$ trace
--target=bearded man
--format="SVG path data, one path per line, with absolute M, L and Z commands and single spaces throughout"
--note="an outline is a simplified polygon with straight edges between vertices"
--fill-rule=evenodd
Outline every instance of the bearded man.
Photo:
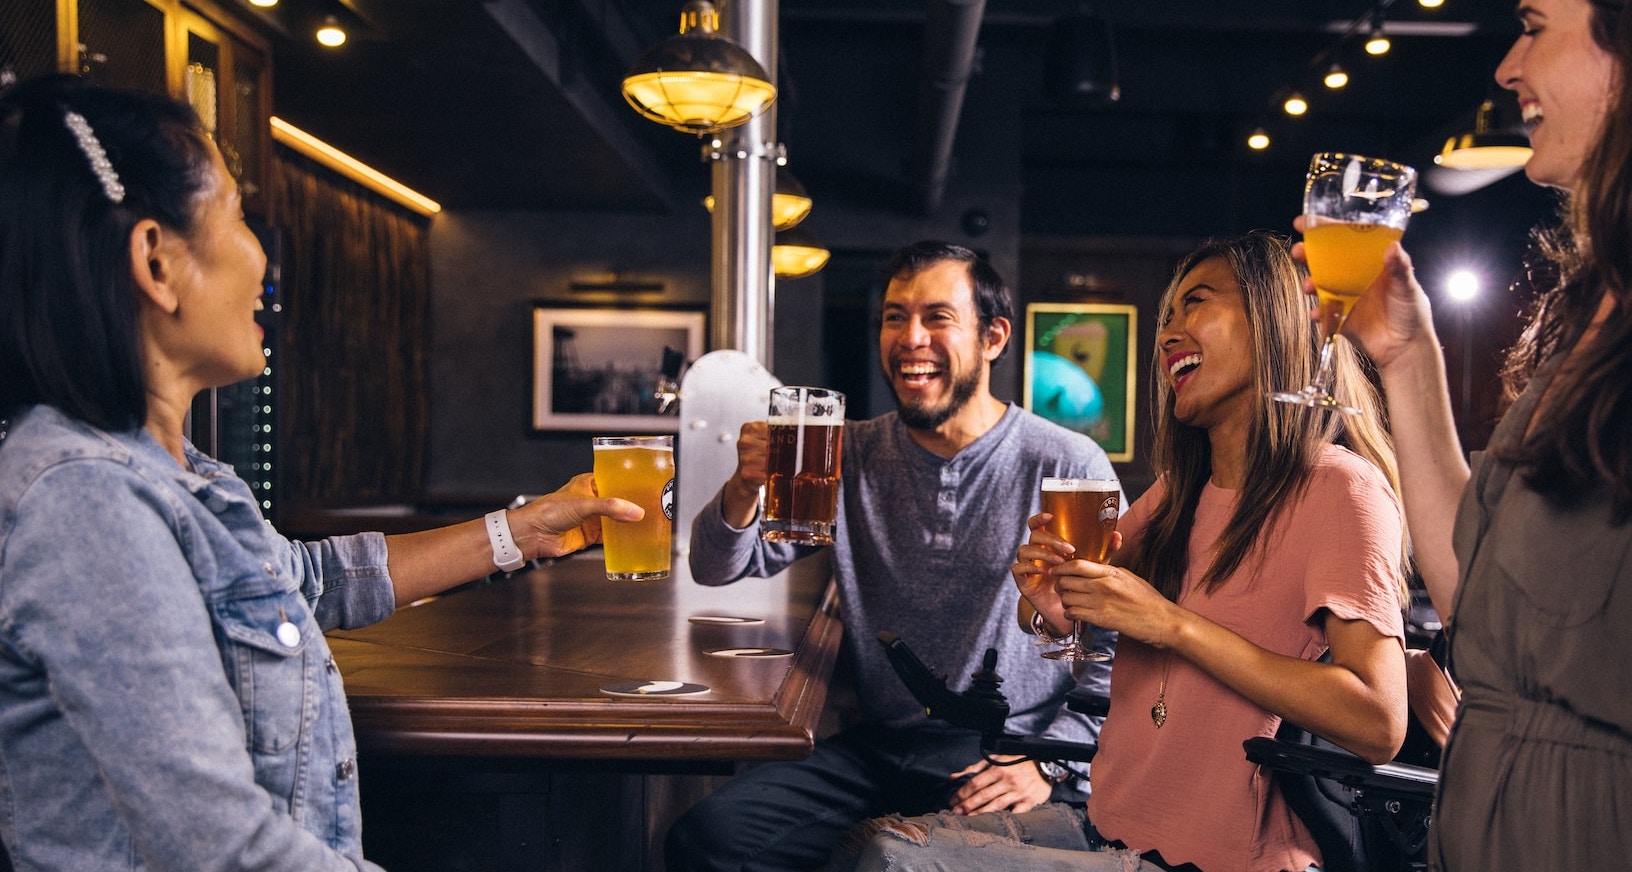
M 900 250 L 889 261 L 879 332 L 880 364 L 897 400 L 896 412 L 846 424 L 833 562 L 846 629 L 842 650 L 860 705 L 860 722 L 821 740 L 806 760 L 765 764 L 746 771 L 692 808 L 670 829 L 665 853 L 669 870 L 807 870 L 821 867 L 844 832 L 861 820 L 887 813 L 1024 811 L 1044 802 L 1086 800 L 1086 765 L 1006 758 L 1000 766 L 983 759 L 976 732 L 931 721 L 894 673 L 875 636 L 889 629 L 948 675 L 967 676 L 979 669 L 986 648 L 995 646 L 1011 711 L 1007 732 L 1092 743 L 1099 722 L 1064 708 L 1072 688 L 1108 693 L 1109 664 L 1088 663 L 1074 676 L 1069 664 L 1044 659 L 1015 621 L 1017 592 L 1010 575 L 1012 556 L 1027 534 L 1026 519 L 1038 511 L 1042 477 L 1115 479 L 1111 463 L 1095 442 L 994 397 L 990 389 L 991 368 L 1004 354 L 1012 334 L 1012 295 L 994 269 L 967 248 L 927 240 Z M 759 493 L 767 478 L 767 423 L 751 422 L 741 428 L 737 470 L 693 523 L 690 563 L 694 580 L 711 586 L 775 574 L 816 548 L 762 542 L 759 527 Z M 1114 635 L 1093 631 L 1091 647 L 1109 653 Z

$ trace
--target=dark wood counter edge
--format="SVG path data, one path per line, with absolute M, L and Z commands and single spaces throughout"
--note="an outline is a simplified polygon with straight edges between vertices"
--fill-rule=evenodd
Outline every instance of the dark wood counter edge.
M 605 701 L 490 699 L 353 699 L 352 716 L 360 752 L 372 754 L 485 756 L 617 760 L 688 760 L 753 761 L 803 758 L 811 752 L 843 632 L 835 585 L 830 581 L 772 705 L 705 701 L 618 699 L 618 721 L 608 722 L 604 715 Z

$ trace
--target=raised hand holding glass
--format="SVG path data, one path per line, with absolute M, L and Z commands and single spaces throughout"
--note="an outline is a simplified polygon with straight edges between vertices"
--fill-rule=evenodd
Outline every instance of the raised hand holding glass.
M 1045 477 L 1041 486 L 1041 510 L 1053 516 L 1047 526 L 1049 530 L 1075 547 L 1075 557 L 1101 563 L 1107 555 L 1120 513 L 1120 489 L 1117 480 L 1103 480 Z M 1048 659 L 1071 661 L 1105 661 L 1111 659 L 1109 655 L 1089 649 L 1082 644 L 1082 622 L 1073 622 L 1073 636 L 1064 648 L 1045 652 L 1041 655 Z
M 1412 167 L 1390 161 L 1351 154 L 1330 152 L 1315 154 L 1306 181 L 1304 197 L 1304 251 L 1316 289 L 1323 339 L 1315 380 L 1299 390 L 1271 393 L 1276 401 L 1337 410 L 1351 414 L 1359 411 L 1342 403 L 1331 392 L 1333 377 L 1332 345 L 1355 302 L 1382 271 L 1387 248 L 1402 237 L 1411 214 L 1418 172 Z

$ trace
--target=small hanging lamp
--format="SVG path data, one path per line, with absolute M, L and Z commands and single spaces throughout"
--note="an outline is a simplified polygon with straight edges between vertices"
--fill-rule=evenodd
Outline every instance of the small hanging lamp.
M 815 236 L 802 228 L 797 227 L 777 233 L 771 255 L 774 274 L 781 278 L 801 278 L 817 273 L 830 259 L 830 251 L 817 240 Z
M 1495 128 L 1496 103 L 1488 97 L 1481 104 L 1476 113 L 1473 131 L 1448 138 L 1440 154 L 1434 158 L 1436 164 L 1453 169 L 1499 169 L 1521 167 L 1527 163 L 1532 153 L 1527 136 Z
M 716 8 L 706 0 L 688 0 L 682 10 L 679 34 L 664 39 L 641 56 L 623 80 L 622 91 L 628 102 L 643 116 L 676 129 L 702 135 L 741 125 L 768 107 L 776 97 L 776 89 L 761 65 L 745 50 L 718 34 L 719 18 Z
M 775 175 L 775 188 L 772 199 L 771 212 L 773 227 L 779 231 L 791 228 L 807 217 L 813 205 L 812 199 L 799 181 L 783 167 L 778 166 Z M 714 198 L 711 193 L 703 199 L 703 204 L 710 213 L 714 208 Z

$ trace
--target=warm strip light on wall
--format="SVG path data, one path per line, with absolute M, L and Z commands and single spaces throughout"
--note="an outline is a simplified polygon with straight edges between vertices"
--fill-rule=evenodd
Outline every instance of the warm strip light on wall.
M 358 160 L 277 117 L 271 117 L 271 124 L 274 140 L 424 216 L 430 216 L 442 211 L 440 204 L 385 175 Z

